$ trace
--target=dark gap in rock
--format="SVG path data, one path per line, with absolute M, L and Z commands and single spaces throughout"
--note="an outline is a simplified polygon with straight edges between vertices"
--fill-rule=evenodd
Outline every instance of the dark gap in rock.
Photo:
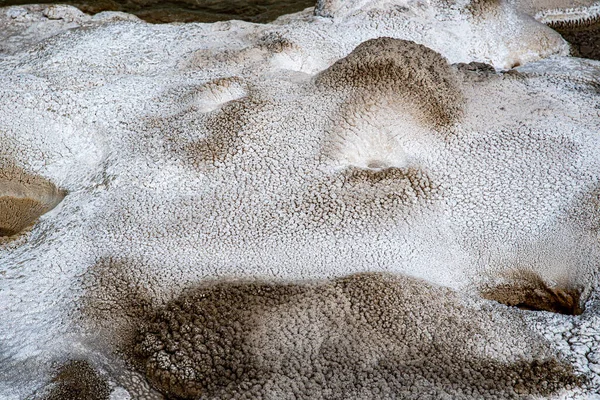
M 0 227 L 0 237 L 9 237 L 14 235 L 18 232 L 8 229 L 7 229 Z
M 579 57 L 597 60 L 600 60 L 600 19 L 585 23 L 571 22 L 573 23 L 549 24 L 549 26 L 561 34 L 573 47 L 573 55 Z

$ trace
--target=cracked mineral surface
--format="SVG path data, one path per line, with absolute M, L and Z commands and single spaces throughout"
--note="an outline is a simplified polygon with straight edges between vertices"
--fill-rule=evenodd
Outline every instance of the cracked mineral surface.
M 600 384 L 600 61 L 585 58 L 554 29 L 594 29 L 600 4 L 586 0 L 505 1 L 447 0 L 320 0 L 313 6 L 264 24 L 235 20 L 206 23 L 153 24 L 125 12 L 87 13 L 67 5 L 22 5 L 0 8 L 0 396 L 4 399 L 507 399 L 598 399 Z

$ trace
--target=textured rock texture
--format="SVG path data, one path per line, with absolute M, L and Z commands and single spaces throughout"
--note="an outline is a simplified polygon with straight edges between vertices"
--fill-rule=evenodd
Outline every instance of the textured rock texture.
M 0 398 L 38 398 L 94 390 L 95 396 L 114 399 L 327 398 L 363 399 L 380 398 L 593 398 L 600 390 L 600 321 L 597 278 L 600 255 L 600 173 L 599 62 L 569 56 L 569 45 L 555 32 L 530 16 L 564 21 L 570 12 L 564 4 L 531 7 L 503 2 L 398 2 L 321 0 L 314 8 L 262 25 L 236 21 L 202 24 L 151 25 L 122 12 L 88 15 L 68 6 L 28 6 L 0 9 L 0 213 L 0 305 Z M 594 4 L 580 4 L 576 10 L 593 12 Z
M 42 398 L 46 400 L 103 400 L 109 398 L 110 394 L 109 385 L 87 362 L 79 360 L 70 360 L 59 368 L 56 375 L 47 391 Z
M 141 361 L 141 367 L 155 387 L 167 394 L 179 398 L 289 398 L 292 394 L 304 399 L 392 398 L 398 396 L 405 398 L 520 398 L 533 395 L 551 396 L 567 385 L 580 384 L 569 365 L 558 361 L 539 340 L 518 329 L 520 321 L 508 315 L 494 315 L 466 306 L 455 293 L 413 279 L 376 274 L 359 274 L 335 280 L 331 283 L 306 286 L 257 283 L 224 283 L 193 289 L 170 302 L 151 319 L 137 338 L 134 353 Z M 509 351 L 500 344 L 509 334 L 516 346 Z M 528 346 L 534 356 L 517 356 Z M 481 346 L 487 346 L 488 354 L 496 353 L 494 357 L 483 355 Z M 469 321 L 464 325 L 456 325 L 456 321 Z

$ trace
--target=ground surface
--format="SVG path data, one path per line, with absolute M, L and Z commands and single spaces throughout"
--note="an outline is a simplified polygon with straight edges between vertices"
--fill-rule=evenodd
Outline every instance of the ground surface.
M 317 8 L 278 18 L 272 25 L 229 20 L 212 24 L 149 24 L 125 13 L 100 13 L 92 17 L 68 5 L 0 8 L 0 198 L 5 198 L 5 237 L 0 247 L 0 399 L 9 400 L 60 398 L 93 400 L 169 399 L 378 399 L 595 399 L 600 390 L 600 122 L 598 104 L 599 61 L 569 56 L 571 49 L 559 34 L 503 1 L 321 0 Z M 31 217 L 29 203 L 49 206 Z M 545 11 L 538 0 L 532 12 Z

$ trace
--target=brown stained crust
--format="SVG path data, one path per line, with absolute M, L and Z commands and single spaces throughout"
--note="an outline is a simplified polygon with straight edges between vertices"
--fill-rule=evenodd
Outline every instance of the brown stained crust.
M 485 18 L 486 14 L 498 9 L 501 4 L 501 0 L 471 0 L 466 7 L 466 9 L 473 17 L 478 18 Z
M 244 134 L 244 130 L 247 126 L 252 124 L 252 121 L 258 118 L 258 114 L 265 107 L 265 103 L 259 99 L 249 96 L 238 100 L 232 101 L 226 104 L 217 112 L 209 117 L 205 124 L 207 135 L 198 141 L 186 144 L 184 151 L 194 162 L 194 164 L 218 164 L 222 163 L 227 159 L 234 156 L 241 150 L 239 144 L 240 140 Z
M 84 285 L 87 294 L 81 299 L 79 311 L 91 325 L 93 330 L 108 330 L 112 332 L 110 339 L 114 345 L 124 341 L 130 340 L 127 335 L 131 334 L 128 328 L 132 324 L 139 324 L 152 310 L 151 295 L 148 290 L 148 286 L 157 282 L 152 282 L 144 284 L 134 278 L 130 270 L 144 267 L 136 265 L 132 262 L 107 257 L 100 260 L 88 270 L 84 278 Z
M 388 167 L 390 168 L 376 169 L 349 168 L 345 171 L 346 179 L 346 183 L 354 187 L 355 185 L 365 184 L 369 186 L 380 184 L 389 184 L 405 179 L 411 183 L 411 187 L 417 192 L 424 192 L 428 189 L 424 183 L 429 181 L 424 174 L 417 169 L 412 168 L 402 169 L 403 168 Z M 371 164 L 371 167 L 378 167 L 376 165 Z
M 182 59 L 179 63 L 179 67 L 183 70 L 200 70 L 208 68 L 215 68 L 215 66 L 225 62 L 232 62 L 243 63 L 245 59 L 247 60 L 249 52 L 255 51 L 257 47 L 248 47 L 241 49 L 201 49 L 191 52 L 189 56 Z
M 337 91 L 354 90 L 358 99 L 367 99 L 385 96 L 404 99 L 413 104 L 428 122 L 436 126 L 446 126 L 456 121 L 461 116 L 464 99 L 454 70 L 440 54 L 424 46 L 410 41 L 384 37 L 366 41 L 357 46 L 348 56 L 338 61 L 318 76 L 316 80 L 317 86 Z
M 91 365 L 87 361 L 79 360 L 71 360 L 61 366 L 53 380 L 53 385 L 50 391 L 43 398 L 43 400 L 108 400 L 110 397 L 110 390 L 107 381 L 97 373 Z
M 297 296 L 307 292 L 308 288 L 291 285 L 273 285 L 265 283 L 232 283 L 210 286 L 196 292 L 191 291 L 186 295 L 172 301 L 163 311 L 168 315 L 174 317 L 174 320 L 163 320 L 159 317 L 153 320 L 140 334 L 137 338 L 133 354 L 133 359 L 156 387 L 169 396 L 173 395 L 184 398 L 195 398 L 205 394 L 208 388 L 215 393 L 221 387 L 225 387 L 237 376 L 255 374 L 250 365 L 252 361 L 244 355 L 245 335 L 236 335 L 242 326 L 246 332 L 258 326 L 254 318 L 255 313 L 266 313 L 270 308 L 287 304 Z M 193 370 L 184 371 L 183 381 L 163 369 L 159 358 L 147 357 L 148 354 L 165 349 L 178 352 L 176 342 L 179 338 L 196 348 L 195 354 L 189 354 L 191 358 L 182 355 L 181 359 L 186 364 L 191 364 Z M 173 337 L 169 332 L 176 324 L 184 324 L 192 319 L 198 328 L 174 333 Z M 170 343 L 161 343 L 160 339 L 167 339 Z
M 516 307 L 527 310 L 538 311 L 545 311 L 569 315 L 580 315 L 584 311 L 581 305 L 581 289 L 577 288 L 572 288 L 550 287 L 535 273 L 524 272 L 516 275 L 512 282 L 481 290 L 481 296 L 486 299 L 496 301 L 503 304 Z
M 296 53 L 302 51 L 300 47 L 281 32 L 272 31 L 261 35 L 255 44 L 239 49 L 221 49 L 217 50 L 201 49 L 195 51 L 188 57 L 180 63 L 180 67 L 184 70 L 194 70 L 211 68 L 220 63 L 228 62 L 226 63 L 236 62 L 242 64 L 247 64 L 249 59 L 257 62 L 268 63 L 269 58 L 274 55 L 282 53 Z
M 573 219 L 578 225 L 583 227 L 595 236 L 600 235 L 600 215 L 597 210 L 600 210 L 600 185 L 597 185 L 586 193 L 584 192 L 581 197 L 574 202 L 569 211 L 569 217 Z M 600 88 L 599 90 L 599 96 L 600 94 Z
M 477 81 L 482 81 L 498 75 L 494 67 L 486 63 L 474 62 L 468 63 L 460 63 L 454 64 L 454 67 L 461 73 Z
M 240 90 L 246 90 L 246 84 L 242 78 L 235 76 L 217 78 L 199 86 L 191 87 L 184 95 L 174 94 L 180 97 L 179 102 L 185 104 L 189 104 L 193 105 L 195 101 L 218 94 L 226 93 L 229 90 L 238 88 Z
M 167 151 L 177 153 L 185 159 L 186 163 L 201 168 L 209 166 L 218 167 L 243 150 L 239 143 L 260 118 L 260 113 L 268 108 L 269 102 L 251 90 L 243 97 L 227 101 L 210 111 L 201 111 L 193 106 L 196 97 L 203 97 L 209 92 L 217 92 L 236 85 L 247 89 L 238 77 L 229 77 L 212 81 L 193 91 L 189 91 L 181 96 L 180 102 L 185 106 L 175 114 L 164 118 L 149 118 L 145 125 L 145 129 L 162 132 L 166 134 L 165 146 Z M 191 128 L 197 131 L 203 136 L 198 138 L 186 139 Z
M 285 51 L 293 50 L 297 47 L 292 41 L 285 37 L 282 33 L 278 32 L 270 32 L 260 37 L 258 43 L 258 47 L 267 50 L 269 53 L 274 54 L 281 53 Z
M 335 10 L 335 0 L 317 0 L 314 11 L 314 15 L 322 17 L 333 18 Z
M 425 171 L 415 168 L 398 168 L 392 167 L 381 169 L 364 169 L 356 167 L 348 167 L 342 171 L 312 184 L 304 193 L 302 197 L 291 210 L 294 215 L 304 216 L 309 225 L 320 227 L 324 225 L 332 225 L 338 227 L 350 224 L 361 224 L 367 221 L 371 223 L 389 221 L 406 216 L 405 207 L 428 204 L 440 195 L 441 189 L 432 180 Z
M 191 288 L 151 315 L 138 327 L 134 342 L 130 344 L 130 358 L 155 388 L 171 399 L 255 399 L 280 398 L 313 399 L 317 398 L 338 399 L 385 398 L 424 399 L 452 398 L 457 399 L 524 399 L 533 396 L 549 396 L 566 387 L 573 387 L 582 383 L 569 366 L 558 359 L 537 340 L 530 343 L 532 357 L 508 362 L 484 357 L 476 343 L 486 343 L 486 348 L 494 348 L 498 339 L 491 330 L 514 340 L 528 340 L 515 322 L 496 328 L 488 313 L 465 307 L 454 292 L 412 278 L 375 273 L 363 273 L 331 281 L 299 284 L 254 282 L 214 282 Z

